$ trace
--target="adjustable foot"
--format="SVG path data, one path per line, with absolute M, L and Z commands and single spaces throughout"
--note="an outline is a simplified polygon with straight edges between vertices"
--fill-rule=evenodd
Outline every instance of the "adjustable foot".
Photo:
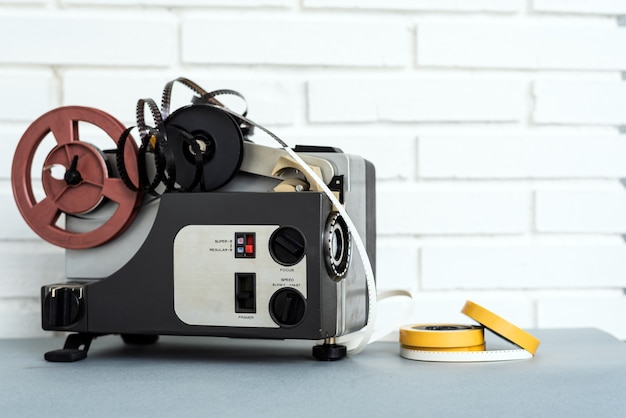
M 330 337 L 325 339 L 323 344 L 314 346 L 312 350 L 313 357 L 321 361 L 334 361 L 339 360 L 343 358 L 347 355 L 347 349 L 345 345 L 336 344 L 334 337 Z
M 155 343 L 159 340 L 159 335 L 145 334 L 121 334 L 121 337 L 125 344 L 132 345 L 150 345 Z
M 66 339 L 63 349 L 54 350 L 45 353 L 44 358 L 50 362 L 73 362 L 85 359 L 87 355 L 91 342 L 96 336 L 94 334 L 79 333 L 75 334 L 70 334 Z

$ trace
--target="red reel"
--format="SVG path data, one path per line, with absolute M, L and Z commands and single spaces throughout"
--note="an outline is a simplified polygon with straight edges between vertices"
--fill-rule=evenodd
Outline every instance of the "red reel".
M 112 116 L 98 109 L 76 106 L 69 106 L 55 109 L 41 116 L 30 125 L 18 143 L 12 165 L 12 188 L 17 205 L 25 221 L 40 237 L 53 244 L 70 249 L 84 249 L 99 246 L 114 238 L 128 227 L 136 215 L 141 199 L 141 195 L 128 189 L 120 178 L 110 178 L 104 156 L 93 146 L 80 140 L 79 122 L 87 122 L 101 129 L 117 144 L 125 126 Z M 77 215 L 93 211 L 105 197 L 118 205 L 112 216 L 101 226 L 88 232 L 74 232 L 55 225 L 61 213 Z M 37 202 L 32 187 L 31 170 L 34 157 L 40 144 L 50 132 L 57 144 L 46 158 L 42 173 L 42 180 L 46 197 Z M 132 183 L 139 184 L 137 161 L 137 147 L 134 141 L 127 141 L 124 152 L 127 169 Z

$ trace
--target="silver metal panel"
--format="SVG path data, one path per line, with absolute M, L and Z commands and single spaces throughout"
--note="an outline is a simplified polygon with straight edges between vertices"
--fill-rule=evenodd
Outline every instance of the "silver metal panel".
M 269 240 L 278 225 L 228 225 L 224 226 L 204 225 L 190 225 L 181 229 L 174 240 L 174 308 L 177 315 L 182 321 L 190 325 L 279 328 L 269 313 L 270 298 L 278 290 L 287 286 L 296 289 L 306 298 L 307 294 L 306 269 L 306 255 L 297 265 L 286 267 L 274 261 L 269 250 Z M 235 273 L 256 273 L 256 313 L 235 313 Z M 235 258 L 235 233 L 256 233 L 256 258 Z

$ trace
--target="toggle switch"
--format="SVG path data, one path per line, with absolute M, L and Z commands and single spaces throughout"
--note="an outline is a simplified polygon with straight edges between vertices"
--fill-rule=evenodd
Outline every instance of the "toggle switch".
M 250 232 L 244 233 L 237 232 L 235 235 L 235 241 L 236 245 L 235 254 L 235 258 L 255 258 L 255 246 L 256 248 L 255 239 L 255 233 Z

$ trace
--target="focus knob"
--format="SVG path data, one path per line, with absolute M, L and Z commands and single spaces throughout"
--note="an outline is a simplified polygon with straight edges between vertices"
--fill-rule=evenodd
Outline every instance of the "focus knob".
M 305 238 L 300 231 L 292 227 L 281 227 L 274 232 L 270 239 L 270 253 L 274 259 L 274 260 L 283 265 L 289 266 L 297 264 L 303 257 L 305 253 Z

